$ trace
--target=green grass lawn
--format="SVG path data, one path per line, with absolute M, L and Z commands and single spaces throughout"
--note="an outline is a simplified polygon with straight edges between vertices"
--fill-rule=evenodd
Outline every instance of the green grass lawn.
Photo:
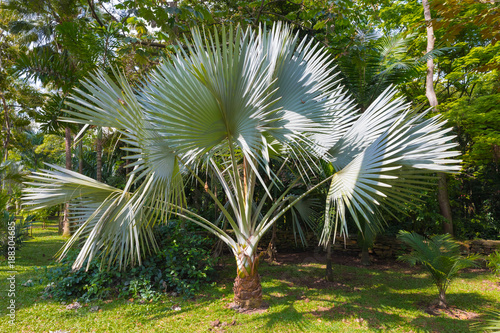
M 382 331 L 405 332 L 469 332 L 470 323 L 482 319 L 487 310 L 500 309 L 500 283 L 496 277 L 484 270 L 470 270 L 461 274 L 451 286 L 447 294 L 454 315 L 442 313 L 436 316 L 425 313 L 426 306 L 438 295 L 436 289 L 424 271 L 400 265 L 393 265 L 364 268 L 342 265 L 334 265 L 335 279 L 331 282 L 323 281 L 324 265 L 320 263 L 309 263 L 272 265 L 262 264 L 260 268 L 265 302 L 269 305 L 266 310 L 250 314 L 240 313 L 226 307 L 232 300 L 232 286 L 235 270 L 230 258 L 226 258 L 227 265 L 220 272 L 216 283 L 212 286 L 207 286 L 196 299 L 185 300 L 181 297 L 164 296 L 160 302 L 142 304 L 125 300 L 105 300 L 91 303 L 77 310 L 66 310 L 66 305 L 50 300 L 42 300 L 41 295 L 44 285 L 39 284 L 40 273 L 35 270 L 34 266 L 49 266 L 53 264 L 53 256 L 64 242 L 55 229 L 34 229 L 33 236 L 16 254 L 16 321 L 14 326 L 10 326 L 6 314 L 9 298 L 7 294 L 9 270 L 4 260 L 0 267 L 1 291 L 0 300 L 0 332 L 46 332 L 60 330 L 74 332 L 302 332 L 369 332 Z M 28 288 L 21 285 L 31 278 L 36 283 Z M 100 308 L 95 312 L 90 309 L 96 306 Z

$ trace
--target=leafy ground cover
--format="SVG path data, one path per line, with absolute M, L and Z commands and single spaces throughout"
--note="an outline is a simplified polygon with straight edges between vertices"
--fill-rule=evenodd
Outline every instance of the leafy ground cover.
M 278 254 L 278 263 L 272 265 L 263 263 L 261 269 L 264 298 L 267 308 L 249 313 L 239 313 L 229 307 L 233 296 L 232 289 L 234 270 L 231 257 L 223 258 L 224 265 L 218 269 L 217 282 L 206 287 L 194 299 L 185 299 L 179 296 L 165 295 L 155 302 L 141 302 L 132 299 L 126 300 L 107 299 L 84 304 L 78 309 L 67 309 L 68 304 L 40 298 L 45 285 L 37 283 L 41 273 L 33 267 L 53 265 L 53 256 L 63 243 L 56 230 L 35 228 L 31 239 L 16 253 L 16 326 L 10 326 L 6 317 L 8 268 L 4 261 L 0 267 L 0 332 L 47 332 L 51 331 L 90 332 L 302 332 L 339 332 L 350 331 L 373 332 L 382 331 L 405 332 L 469 332 L 471 323 L 484 320 L 486 311 L 500 310 L 500 281 L 486 269 L 469 269 L 460 274 L 448 291 L 448 299 L 451 309 L 447 312 L 430 312 L 428 306 L 436 297 L 437 292 L 427 273 L 418 268 L 411 268 L 404 264 L 391 261 L 377 261 L 369 268 L 361 267 L 357 258 L 345 256 L 335 256 L 334 279 L 331 283 L 324 280 L 324 256 L 318 253 Z M 22 286 L 30 279 L 34 282 L 33 286 Z

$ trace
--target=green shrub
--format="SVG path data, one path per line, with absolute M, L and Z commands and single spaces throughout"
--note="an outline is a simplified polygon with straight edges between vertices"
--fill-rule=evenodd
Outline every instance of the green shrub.
M 15 214 L 10 214 L 6 211 L 3 211 L 3 213 L 0 213 L 0 250 L 2 255 L 7 258 L 12 247 L 18 249 L 21 245 L 24 240 L 28 235 L 28 228 L 32 220 L 32 216 L 29 216 L 19 221 L 15 222 Z
M 155 229 L 160 250 L 155 254 L 145 259 L 142 266 L 132 267 L 122 271 L 118 271 L 118 265 L 114 265 L 107 270 L 101 270 L 101 262 L 96 258 L 91 262 L 87 271 L 83 268 L 73 272 L 71 266 L 76 257 L 77 252 L 70 252 L 56 267 L 49 269 L 45 268 L 44 277 L 40 282 L 48 284 L 45 291 L 45 296 L 54 298 L 58 300 L 69 300 L 78 299 L 85 302 L 96 299 L 103 299 L 111 297 L 129 297 L 147 300 L 156 300 L 164 292 L 175 292 L 191 298 L 200 288 L 204 284 L 210 282 L 214 272 L 213 267 L 216 261 L 209 255 L 210 241 L 205 237 L 199 235 L 195 232 L 178 228 L 175 222 Z

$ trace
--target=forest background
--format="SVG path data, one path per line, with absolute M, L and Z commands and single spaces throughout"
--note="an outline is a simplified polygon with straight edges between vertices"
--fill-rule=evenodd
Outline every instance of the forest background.
M 443 217 L 438 200 L 438 191 L 416 193 L 415 200 L 424 200 L 419 209 L 409 205 L 405 215 L 387 216 L 386 234 L 394 234 L 401 228 L 429 235 L 441 233 L 446 224 L 452 224 L 453 235 L 460 239 L 500 239 L 500 43 L 500 3 L 493 1 L 430 1 L 432 22 L 425 24 L 423 3 L 416 1 L 309 1 L 305 0 L 251 1 L 172 1 L 150 0 L 133 1 L 55 0 L 2 1 L 0 9 L 0 87 L 2 132 L 0 138 L 2 146 L 0 173 L 2 188 L 0 194 L 1 207 L 20 213 L 23 177 L 29 172 L 43 168 L 45 163 L 58 164 L 114 186 L 124 188 L 126 176 L 125 144 L 112 129 L 89 128 L 75 139 L 82 128 L 58 121 L 64 114 L 66 97 L 94 70 L 101 69 L 111 73 L 113 68 L 119 68 L 133 85 L 140 86 L 142 78 L 164 59 L 168 59 L 176 48 L 185 47 L 190 38 L 190 29 L 195 26 L 211 29 L 230 24 L 257 27 L 264 24 L 269 27 L 276 21 L 283 21 L 292 25 L 302 38 L 313 38 L 329 52 L 337 68 L 341 82 L 353 95 L 361 112 L 389 85 L 396 85 L 402 95 L 419 112 L 430 108 L 426 93 L 426 61 L 432 58 L 435 65 L 433 79 L 439 105 L 431 112 L 442 114 L 456 135 L 463 161 L 462 172 L 447 177 L 447 184 L 438 187 L 451 208 L 452 216 Z M 217 213 L 201 186 L 193 181 L 188 190 L 188 205 L 200 212 L 207 212 L 207 219 L 216 219 Z M 430 53 L 426 51 L 427 39 L 426 28 L 430 24 L 434 27 L 435 47 Z M 62 207 L 37 211 L 37 219 L 47 218 Z M 292 225 L 284 220 L 277 228 L 292 229 Z M 203 174 L 209 184 L 210 174 Z

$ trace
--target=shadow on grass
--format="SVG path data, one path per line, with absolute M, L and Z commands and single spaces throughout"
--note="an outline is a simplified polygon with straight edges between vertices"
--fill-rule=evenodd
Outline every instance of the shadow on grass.
M 408 325 L 409 318 L 405 314 L 409 312 L 415 313 L 419 316 L 411 320 L 411 325 L 416 328 L 440 332 L 468 332 L 470 324 L 476 321 L 476 319 L 465 320 L 460 318 L 451 318 L 445 315 L 433 316 L 426 314 L 424 304 L 429 304 L 434 300 L 435 296 L 426 296 L 409 298 L 405 295 L 389 291 L 387 287 L 378 287 L 369 291 L 359 291 L 354 295 L 341 302 L 332 301 L 328 298 L 321 297 L 326 295 L 333 296 L 334 301 L 337 298 L 345 299 L 342 291 L 334 290 L 326 293 L 313 289 L 306 291 L 300 299 L 295 300 L 290 297 L 272 297 L 271 308 L 280 310 L 263 314 L 253 319 L 256 323 L 264 321 L 266 330 L 272 332 L 274 328 L 283 326 L 284 323 L 300 331 L 306 331 L 312 324 L 314 319 L 333 324 L 342 322 L 348 325 L 358 323 L 359 325 L 366 324 L 369 328 L 386 330 L 392 328 Z M 476 293 L 469 293 L 465 294 L 450 294 L 448 298 L 452 301 L 464 297 L 470 304 L 483 304 L 488 300 Z M 290 288 L 285 284 L 271 288 L 264 288 L 264 293 L 271 294 L 277 290 L 282 294 L 286 293 L 290 295 L 297 294 L 295 288 Z M 298 310 L 305 308 L 297 303 L 314 298 L 314 302 L 323 301 L 320 305 L 315 305 L 306 310 Z M 494 307 L 498 307 L 499 303 L 495 302 Z M 382 294 L 384 297 L 375 297 Z M 325 305 L 325 300 L 330 303 Z
M 34 239 L 47 237 L 51 237 L 57 235 L 58 235 L 58 229 L 56 228 L 50 228 L 42 229 L 36 228 L 35 232 L 33 234 L 33 238 L 29 238 L 32 239 Z
M 297 277 L 297 273 L 292 271 L 293 267 L 281 266 L 279 270 L 272 266 L 262 266 L 264 284 L 263 291 L 264 295 L 271 295 L 270 306 L 273 310 L 256 317 L 254 321 L 265 321 L 266 330 L 271 331 L 285 322 L 299 331 L 305 331 L 314 319 L 325 321 L 332 323 L 361 324 L 365 323 L 370 328 L 384 330 L 409 324 L 407 313 L 412 312 L 419 316 L 411 320 L 411 325 L 419 329 L 443 332 L 469 332 L 469 326 L 475 319 L 452 318 L 446 315 L 432 316 L 425 312 L 427 306 L 437 297 L 437 292 L 428 295 L 428 291 L 415 294 L 415 290 L 433 288 L 433 282 L 426 276 L 409 276 L 396 272 L 379 272 L 356 268 L 338 268 L 331 283 L 322 278 L 324 271 L 319 267 L 294 267 L 301 270 L 301 277 Z M 472 310 L 478 311 L 487 302 L 494 308 L 500 306 L 499 301 L 493 301 L 475 292 L 468 293 L 448 293 L 449 304 L 464 304 L 473 305 Z M 310 302 L 311 299 L 315 302 L 311 307 L 297 302 Z
M 311 330 L 319 319 L 332 325 L 366 325 L 370 328 L 384 330 L 407 325 L 427 331 L 452 332 L 466 332 L 470 323 L 475 320 L 465 320 L 443 316 L 431 316 L 425 313 L 425 307 L 433 301 L 438 294 L 431 280 L 422 270 L 409 270 L 410 274 L 405 273 L 403 269 L 393 271 L 340 265 L 334 265 L 333 281 L 324 280 L 325 270 L 323 263 L 309 262 L 311 263 L 271 265 L 263 263 L 260 268 L 263 285 L 263 294 L 270 307 L 266 312 L 245 317 L 244 321 L 264 325 L 265 331 L 272 331 L 286 326 L 292 330 L 303 331 Z M 163 297 L 164 303 L 146 304 L 131 303 L 124 300 L 115 300 L 111 302 L 95 301 L 77 311 L 65 309 L 65 305 L 51 301 L 44 301 L 55 305 L 63 311 L 57 315 L 62 319 L 88 318 L 97 315 L 90 309 L 97 304 L 102 311 L 112 311 L 119 308 L 128 314 L 137 321 L 144 322 L 179 315 L 189 315 L 205 307 L 230 316 L 236 313 L 232 310 L 223 307 L 232 300 L 232 286 L 236 272 L 233 257 L 227 257 L 225 266 L 218 271 L 217 286 L 212 287 L 208 286 L 204 287 L 195 300 L 187 301 L 180 298 Z M 52 256 L 63 243 L 59 238 L 49 240 L 28 242 L 19 252 L 16 264 L 29 269 L 17 275 L 18 287 L 24 295 L 18 304 L 19 308 L 32 306 L 35 300 L 39 299 L 44 286 L 35 283 L 35 287 L 21 287 L 20 284 L 28 279 L 37 277 L 37 273 L 27 267 L 48 265 L 53 261 Z M 448 299 L 451 305 L 458 304 L 467 304 L 471 310 L 476 311 L 488 304 L 495 309 L 500 307 L 499 300 L 492 300 L 473 291 L 469 293 L 448 293 Z M 38 231 L 34 237 L 39 237 L 54 236 L 54 231 Z M 477 276 L 466 274 L 459 277 L 466 279 L 472 279 Z M 181 304 L 181 311 L 175 311 L 172 306 Z M 8 269 L 1 265 L 0 272 L 5 274 Z

